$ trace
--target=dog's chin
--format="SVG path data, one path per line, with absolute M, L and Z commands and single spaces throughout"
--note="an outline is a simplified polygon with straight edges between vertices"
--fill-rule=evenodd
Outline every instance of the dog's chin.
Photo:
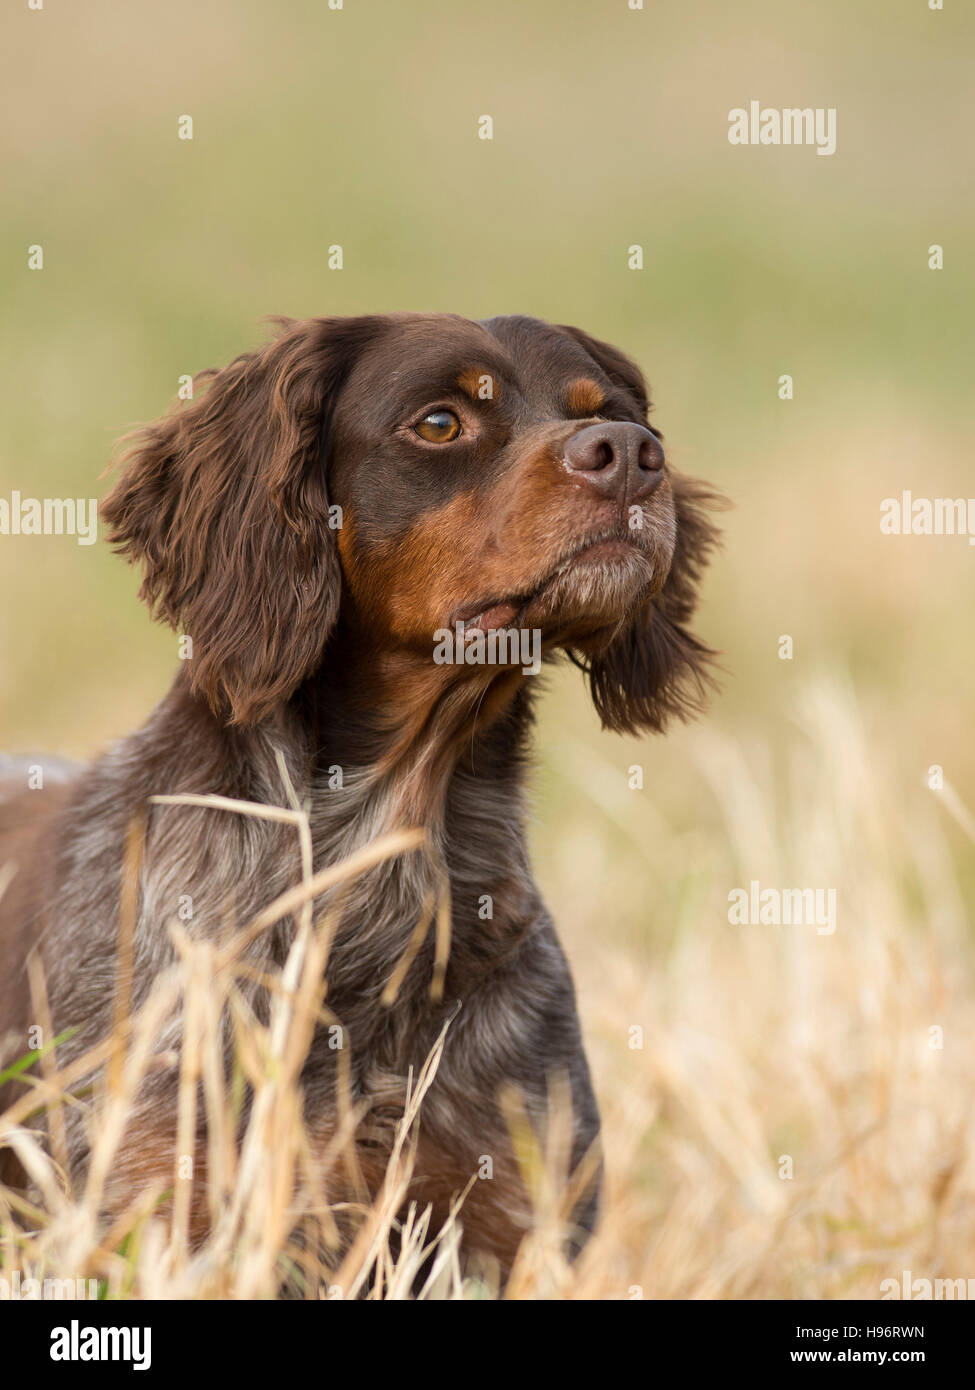
M 561 643 L 571 643 L 620 626 L 640 602 L 648 598 L 662 586 L 669 566 L 669 558 L 622 540 L 612 540 L 595 544 L 575 556 L 557 571 L 526 605 L 519 619 L 519 626 L 540 628 L 545 638 Z
M 633 614 L 639 605 L 661 589 L 667 577 L 673 553 L 673 536 L 670 531 L 635 540 L 616 533 L 586 540 L 561 559 L 548 573 L 530 583 L 521 594 L 467 604 L 453 611 L 449 625 L 459 624 L 469 633 L 499 629 L 538 629 L 546 646 L 573 646 L 585 639 L 612 635 Z

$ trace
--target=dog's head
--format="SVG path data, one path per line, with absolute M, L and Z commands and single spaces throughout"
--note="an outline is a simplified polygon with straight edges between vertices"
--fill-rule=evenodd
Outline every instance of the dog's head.
M 513 316 L 476 323 L 454 316 L 413 314 L 287 322 L 277 340 L 199 379 L 204 394 L 134 436 L 125 472 L 101 508 L 116 546 L 146 566 L 142 593 L 153 609 L 193 638 L 192 685 L 223 716 L 236 723 L 255 723 L 288 698 L 322 663 L 337 620 L 374 646 L 433 661 L 435 631 L 526 628 L 540 631 L 545 651 L 564 649 L 588 672 L 593 697 L 605 725 L 620 730 L 655 729 L 700 703 L 711 653 L 688 630 L 701 574 L 716 536 L 706 514 L 712 493 L 671 469 L 659 433 L 649 425 L 647 388 L 637 367 L 620 351 L 576 329 Z

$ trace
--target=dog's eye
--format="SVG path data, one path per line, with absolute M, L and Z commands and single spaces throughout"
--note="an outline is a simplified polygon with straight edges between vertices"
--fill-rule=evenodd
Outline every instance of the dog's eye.
M 457 416 L 450 410 L 440 409 L 431 412 L 414 426 L 415 432 L 426 441 L 434 443 L 447 443 L 457 438 L 461 431 L 461 425 Z

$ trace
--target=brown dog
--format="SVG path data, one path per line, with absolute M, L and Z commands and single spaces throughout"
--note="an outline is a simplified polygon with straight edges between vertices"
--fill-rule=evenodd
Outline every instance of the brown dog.
M 279 753 L 311 818 L 315 871 L 398 827 L 424 827 L 433 853 L 412 853 L 363 874 L 346 896 L 328 967 L 328 1002 L 348 1036 L 353 1095 L 383 1119 L 460 1001 L 424 1112 L 412 1196 L 441 1220 L 486 1153 L 495 1156 L 495 1180 L 475 1183 L 462 1211 L 466 1244 L 509 1266 L 525 1225 L 525 1202 L 497 1094 L 514 1085 L 541 1126 L 551 1073 L 570 1078 L 576 1161 L 593 1145 L 599 1125 L 566 961 L 528 866 L 522 826 L 522 781 L 537 662 L 567 654 L 584 670 L 604 726 L 617 731 L 656 730 L 699 706 L 711 654 L 687 629 L 714 533 L 704 514 L 712 495 L 668 466 L 639 369 L 618 351 L 578 330 L 511 316 L 476 323 L 448 315 L 396 315 L 286 322 L 278 339 L 207 377 L 205 393 L 137 434 L 123 475 L 101 508 L 117 547 L 145 568 L 142 595 L 155 613 L 192 637 L 192 656 L 147 724 L 88 767 L 31 791 L 16 763 L 8 766 L 0 810 L 0 860 L 17 868 L 0 908 L 0 1031 L 24 1051 L 30 1012 L 26 956 L 41 952 L 55 1030 L 76 1029 L 62 1062 L 110 1030 L 119 927 L 118 896 L 127 826 L 144 813 L 146 826 L 134 943 L 133 1005 L 174 956 L 167 929 L 183 894 L 193 899 L 193 933 L 217 935 L 231 901 L 243 922 L 300 878 L 294 836 L 284 826 L 148 801 L 156 793 L 206 793 L 282 805 Z M 176 1067 L 152 1074 L 114 1176 L 127 1186 L 173 1172 Z M 436 885 L 437 862 L 449 872 L 452 942 L 442 1000 L 431 999 L 432 943 L 419 952 L 392 1008 L 380 998 Z M 315 1040 L 302 1077 L 306 1120 L 324 1143 L 336 1115 L 336 1052 Z M 248 958 L 259 972 L 282 964 L 294 929 L 288 920 L 253 943 Z M 72 1111 L 71 1162 L 83 1169 L 87 1150 L 84 1123 Z M 581 1232 L 592 1226 L 597 1197 L 592 1185 L 575 1216 Z M 266 994 L 255 984 L 252 1006 L 266 1015 Z M 496 632 L 528 640 L 491 648 Z M 363 1168 L 380 1173 L 374 1141 Z

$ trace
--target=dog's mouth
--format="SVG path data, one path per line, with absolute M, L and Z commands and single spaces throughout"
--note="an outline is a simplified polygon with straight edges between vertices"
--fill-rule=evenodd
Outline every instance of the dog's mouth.
M 533 585 L 520 593 L 492 597 L 461 606 L 451 616 L 451 626 L 460 626 L 466 634 L 534 625 L 535 619 L 572 618 L 574 608 L 604 607 L 613 600 L 614 590 L 631 591 L 636 587 L 649 587 L 653 579 L 654 563 L 645 549 L 626 536 L 614 531 L 589 538 L 569 551 Z

